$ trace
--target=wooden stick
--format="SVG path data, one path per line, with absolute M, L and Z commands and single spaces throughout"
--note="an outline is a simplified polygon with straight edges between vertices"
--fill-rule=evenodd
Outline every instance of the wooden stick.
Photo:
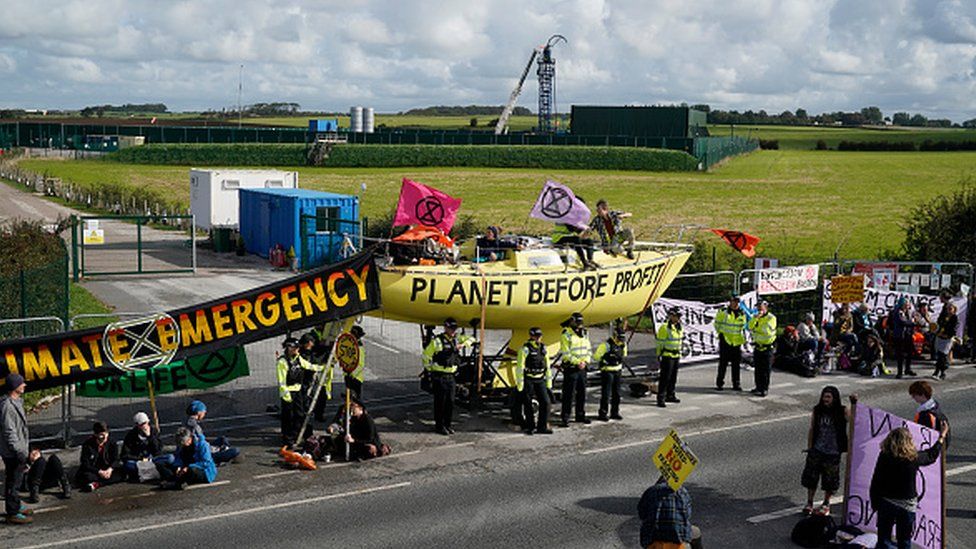
M 671 260 L 670 258 L 665 262 L 665 267 L 660 275 L 643 307 L 638 319 L 634 326 L 631 330 L 627 340 L 628 346 L 633 337 L 636 330 L 643 319 L 647 310 L 651 305 L 655 295 L 670 266 Z
M 147 370 L 147 387 L 149 396 L 151 411 L 153 415 L 154 425 L 158 434 L 160 430 L 159 421 L 155 399 L 154 388 L 152 381 L 150 377 L 151 372 Z
M 846 456 L 844 500 L 842 516 L 842 524 L 846 524 L 847 518 L 847 506 L 850 494 L 851 458 L 851 454 L 853 446 L 854 428 L 857 410 L 857 401 L 851 403 L 851 410 L 850 419 L 848 427 L 848 446 Z
M 347 387 L 345 391 L 346 395 L 345 401 L 345 456 L 346 461 L 348 462 L 350 458 L 350 445 L 346 437 L 350 437 L 350 417 L 351 395 L 351 390 Z
M 477 364 L 477 369 L 475 393 L 475 400 L 480 401 L 484 355 L 487 297 L 486 293 L 487 289 L 487 282 L 483 272 L 481 278 L 481 309 L 479 333 L 479 338 L 480 342 L 479 349 L 479 354 Z

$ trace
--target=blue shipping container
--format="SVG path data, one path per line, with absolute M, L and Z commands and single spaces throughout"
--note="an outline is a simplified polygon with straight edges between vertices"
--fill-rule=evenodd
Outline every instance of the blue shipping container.
M 309 119 L 309 133 L 319 133 L 338 132 L 338 119 Z
M 344 233 L 354 236 L 359 234 L 359 197 L 302 189 L 275 189 L 240 189 L 239 194 L 240 218 L 239 229 L 248 252 L 267 258 L 271 249 L 279 244 L 286 250 L 293 247 L 300 267 L 305 269 L 339 261 Z M 358 237 L 353 242 L 358 244 Z

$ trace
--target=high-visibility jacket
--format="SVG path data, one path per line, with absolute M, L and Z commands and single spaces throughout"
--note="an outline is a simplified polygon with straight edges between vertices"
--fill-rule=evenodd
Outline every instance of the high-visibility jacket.
M 768 313 L 762 316 L 755 316 L 749 322 L 748 326 L 754 341 L 757 346 L 766 347 L 772 346 L 776 339 L 777 331 L 777 320 L 774 314 Z
M 464 335 L 456 335 L 453 339 L 442 333 L 434 337 L 425 349 L 422 356 L 424 368 L 429 371 L 436 373 L 455 374 L 461 361 L 460 348 L 471 346 L 474 342 L 474 338 Z
M 716 315 L 713 323 L 716 331 L 724 340 L 728 345 L 735 346 L 742 346 L 745 342 L 745 337 L 744 333 L 746 328 L 747 320 L 745 312 L 741 309 L 734 311 L 726 307 L 719 310 Z
M 563 238 L 576 235 L 578 234 L 570 227 L 564 224 L 557 223 L 554 228 L 551 238 L 554 245 L 559 243 Z
M 599 345 L 593 356 L 593 360 L 599 363 L 601 371 L 619 371 L 622 369 L 623 359 L 627 357 L 628 351 L 626 342 L 613 337 L 611 337 Z
M 314 365 L 299 355 L 294 356 L 290 361 L 287 356 L 281 356 L 278 360 L 276 366 L 276 372 L 279 389 L 279 394 L 282 400 L 286 402 L 292 402 L 292 393 L 302 391 L 303 370 L 318 371 L 322 370 L 324 366 L 318 365 Z
M 545 379 L 547 388 L 552 389 L 552 384 L 550 364 L 545 345 L 540 342 L 529 340 L 520 348 L 517 355 L 516 370 L 515 377 L 517 390 L 522 391 L 524 387 L 524 379 Z
M 360 382 L 364 382 L 365 356 L 365 350 L 361 341 L 358 341 L 358 363 L 356 368 L 352 372 L 345 374 L 348 376 Z
M 657 351 L 657 355 L 660 357 L 680 358 L 683 333 L 683 329 L 680 324 L 676 326 L 667 321 L 659 327 L 656 335 Z
M 581 329 L 580 334 L 567 326 L 562 332 L 560 344 L 560 351 L 562 355 L 562 363 L 577 366 L 590 363 L 592 356 L 591 343 L 588 337 L 585 329 Z

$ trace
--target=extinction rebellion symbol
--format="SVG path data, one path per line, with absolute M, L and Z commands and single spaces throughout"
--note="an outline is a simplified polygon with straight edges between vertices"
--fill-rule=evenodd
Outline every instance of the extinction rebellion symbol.
M 555 219 L 561 218 L 568 214 L 572 208 L 573 200 L 565 190 L 557 187 L 552 187 L 547 190 L 542 198 L 541 212 L 547 217 Z
M 437 226 L 444 220 L 445 211 L 443 206 L 439 199 L 433 196 L 426 196 L 415 204 L 415 214 L 422 223 L 429 226 Z
M 132 372 L 136 370 L 149 370 L 156 366 L 170 363 L 178 348 L 180 339 L 179 326 L 171 316 L 165 313 L 157 314 L 116 322 L 106 326 L 102 340 L 103 352 L 112 365 L 123 372 Z

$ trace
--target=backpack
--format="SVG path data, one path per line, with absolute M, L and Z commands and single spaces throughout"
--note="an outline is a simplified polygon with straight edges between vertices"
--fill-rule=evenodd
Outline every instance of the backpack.
M 829 542 L 833 537 L 837 529 L 835 522 L 830 516 L 815 515 L 811 515 L 803 518 L 795 525 L 791 533 L 791 540 L 796 544 L 802 547 L 809 548 L 816 548 L 821 547 Z

